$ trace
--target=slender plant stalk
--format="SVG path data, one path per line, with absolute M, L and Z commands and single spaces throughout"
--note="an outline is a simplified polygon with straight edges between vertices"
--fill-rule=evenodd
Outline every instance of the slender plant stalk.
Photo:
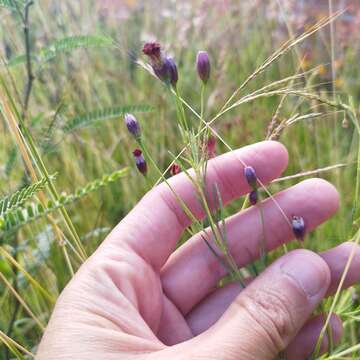
M 48 300 L 51 304 L 55 304 L 55 298 L 37 282 L 25 269 L 15 258 L 11 256 L 11 255 L 4 247 L 0 247 L 0 254 L 5 258 L 14 266 L 19 269 L 31 284 Z
M 27 82 L 25 90 L 24 101 L 24 110 L 25 118 L 28 109 L 33 82 L 35 78 L 32 70 L 31 51 L 30 30 L 29 17 L 30 7 L 34 4 L 33 0 L 25 2 L 24 10 L 23 23 L 25 43 L 26 59 L 27 76 L 28 76 Z
M 15 341 L 0 330 L 0 337 L 2 341 L 7 342 L 24 353 L 25 354 L 33 358 L 36 356 L 24 347 Z M 22 357 L 21 357 L 22 359 L 24 358 Z
M 30 316 L 39 327 L 42 331 L 45 331 L 45 327 L 35 314 L 32 311 L 22 298 L 3 274 L 4 273 L 0 272 L 0 278 L 4 283 L 6 286 L 16 298 L 19 302 L 24 308 Z

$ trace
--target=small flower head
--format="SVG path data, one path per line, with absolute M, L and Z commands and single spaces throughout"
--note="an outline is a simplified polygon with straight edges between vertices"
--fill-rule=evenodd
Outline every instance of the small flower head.
M 206 84 L 210 76 L 210 62 L 208 53 L 205 51 L 199 51 L 197 55 L 196 65 L 198 74 L 203 83 Z
M 175 164 L 172 165 L 170 171 L 171 175 L 174 176 L 180 173 L 181 169 L 179 165 L 175 163 Z
M 160 44 L 154 42 L 146 43 L 143 48 L 143 53 L 149 57 L 150 63 L 155 74 L 160 80 L 169 85 L 176 87 L 178 79 L 178 73 L 177 66 L 175 62 L 172 58 L 164 56 Z
M 244 174 L 247 181 L 250 186 L 254 189 L 256 189 L 257 185 L 257 178 L 256 173 L 253 167 L 249 166 L 246 166 L 244 169 Z
M 293 216 L 291 221 L 292 225 L 292 229 L 295 236 L 299 241 L 303 241 L 305 236 L 306 229 L 304 219 L 300 216 Z
M 175 61 L 171 58 L 165 58 L 160 62 L 152 65 L 153 70 L 157 77 L 166 84 L 169 85 L 171 84 L 175 88 L 178 80 L 178 74 L 177 67 Z
M 125 115 L 124 120 L 129 132 L 136 138 L 140 138 L 141 135 L 141 131 L 139 123 L 137 119 L 136 119 L 134 115 L 128 113 L 126 114 Z
M 135 149 L 137 150 L 133 151 L 133 154 L 135 158 L 135 162 L 137 167 L 141 174 L 143 174 L 145 177 L 147 173 L 147 164 L 142 154 L 142 151 L 139 149 Z
M 254 191 L 250 192 L 249 197 L 250 204 L 254 206 L 255 205 L 257 204 L 258 200 L 258 194 L 257 190 L 252 190 Z
M 145 43 L 143 47 L 143 53 L 149 57 L 152 64 L 160 62 L 162 57 L 161 51 L 161 47 L 159 43 L 153 42 L 148 42 L 150 43 Z

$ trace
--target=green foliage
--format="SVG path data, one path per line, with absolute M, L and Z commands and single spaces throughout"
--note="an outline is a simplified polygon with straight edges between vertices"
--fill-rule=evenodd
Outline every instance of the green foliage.
M 17 10 L 17 8 L 20 8 L 24 6 L 24 0 L 0 0 L 0 7 L 5 7 L 12 10 Z
M 47 62 L 53 59 L 60 54 L 70 52 L 77 49 L 83 48 L 83 49 L 99 47 L 109 47 L 113 46 L 113 40 L 109 37 L 98 35 L 79 35 L 75 36 L 72 36 L 57 40 L 47 46 L 32 54 L 31 57 L 33 61 L 39 63 L 39 64 Z M 22 64 L 26 62 L 26 54 L 21 54 L 10 59 L 7 64 L 9 67 L 16 66 Z
M 88 113 L 77 116 L 71 119 L 67 122 L 63 128 L 64 132 L 68 133 L 80 128 L 84 128 L 89 127 L 100 121 L 116 119 L 122 116 L 126 113 L 144 113 L 152 111 L 154 109 L 148 105 L 129 105 L 127 106 L 119 106 L 100 109 L 95 110 Z
M 17 149 L 15 146 L 11 148 L 8 154 L 8 158 L 5 165 L 5 172 L 6 176 L 9 176 L 14 168 L 17 158 Z
M 19 200 L 16 207 L 8 207 L 6 212 L 1 213 L 0 222 L 0 235 L 2 230 L 4 236 L 17 230 L 23 226 L 31 222 L 39 219 L 59 209 L 63 206 L 68 205 L 84 197 L 93 192 L 97 191 L 101 188 L 105 187 L 119 179 L 125 177 L 129 169 L 125 168 L 103 176 L 101 179 L 97 179 L 78 189 L 72 194 L 67 195 L 62 193 L 58 202 L 48 201 L 45 208 L 42 204 L 38 202 L 30 203 L 24 207 L 19 206 Z M 26 200 L 21 201 L 22 206 Z M 4 206 L 9 203 L 7 200 Z
M 47 178 L 43 178 L 37 182 L 25 187 L 18 191 L 0 200 L 0 217 L 4 217 L 10 212 L 16 211 L 18 209 L 27 201 L 32 197 L 38 192 L 44 188 L 47 183 Z

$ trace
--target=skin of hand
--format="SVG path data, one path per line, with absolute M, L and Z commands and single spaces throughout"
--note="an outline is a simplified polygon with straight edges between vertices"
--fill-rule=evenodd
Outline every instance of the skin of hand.
M 167 184 L 162 184 L 149 192 L 121 222 L 79 270 L 60 296 L 39 347 L 36 360 L 133 359 L 161 360 L 176 359 L 208 360 L 273 359 L 282 351 L 288 359 L 304 360 L 312 353 L 326 315 L 311 316 L 317 306 L 326 296 L 335 292 L 351 250 L 356 252 L 344 285 L 348 287 L 360 280 L 360 248 L 351 243 L 344 243 L 321 254 L 302 249 L 289 252 L 273 263 L 243 289 L 237 284 L 231 284 L 221 289 L 217 288 L 217 283 L 225 274 L 225 270 L 204 243 L 200 235 L 196 235 L 176 250 L 177 241 L 190 222 Z M 274 195 L 277 205 L 272 198 L 262 203 L 265 218 L 267 249 L 272 250 L 291 240 L 293 235 L 289 224 L 279 210 L 278 204 L 289 219 L 294 214 L 303 216 L 309 232 L 334 214 L 338 207 L 338 194 L 332 185 L 321 179 L 309 179 Z M 287 166 L 288 158 L 287 151 L 280 143 L 267 141 L 243 148 L 210 160 L 207 173 L 207 185 L 211 190 L 216 183 L 225 204 L 249 192 L 249 187 L 243 175 L 243 163 L 252 166 L 263 183 L 268 183 L 279 176 Z M 244 266 L 257 258 L 262 231 L 258 207 L 252 207 L 227 219 L 226 223 L 230 250 L 238 265 Z M 169 179 L 170 185 L 199 219 L 204 215 L 191 183 L 183 173 Z M 330 323 L 335 343 L 342 336 L 341 320 L 334 314 Z M 321 350 L 326 351 L 329 339 L 325 336 Z

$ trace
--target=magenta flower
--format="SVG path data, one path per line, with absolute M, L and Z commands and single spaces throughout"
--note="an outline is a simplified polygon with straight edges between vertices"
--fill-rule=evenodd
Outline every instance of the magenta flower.
M 205 51 L 199 51 L 197 55 L 196 65 L 198 74 L 203 83 L 206 84 L 210 76 L 210 62 L 208 53 Z
M 135 150 L 133 153 L 135 160 L 136 165 L 141 174 L 143 174 L 145 177 L 147 173 L 147 164 L 145 159 L 144 158 L 140 149 L 135 149 Z
M 175 163 L 175 164 L 172 165 L 170 171 L 171 175 L 174 176 L 180 173 L 181 169 L 179 165 Z
M 160 44 L 159 44 L 155 42 L 150 42 L 152 43 L 145 43 L 143 49 L 143 53 L 149 57 L 152 64 L 154 64 L 162 62 L 162 57 L 161 48 Z

